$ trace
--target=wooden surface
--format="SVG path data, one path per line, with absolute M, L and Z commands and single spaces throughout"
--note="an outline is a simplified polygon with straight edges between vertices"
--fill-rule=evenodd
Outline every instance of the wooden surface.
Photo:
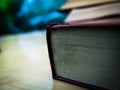
M 24 34 L 16 35 L 12 35 L 8 36 L 0 37 L 0 46 L 2 51 L 0 54 L 0 90 L 89 90 L 87 89 L 69 84 L 58 81 L 52 79 L 51 67 L 50 66 L 48 55 L 46 40 L 46 32 L 44 31 L 40 31 L 42 32 L 33 32 Z

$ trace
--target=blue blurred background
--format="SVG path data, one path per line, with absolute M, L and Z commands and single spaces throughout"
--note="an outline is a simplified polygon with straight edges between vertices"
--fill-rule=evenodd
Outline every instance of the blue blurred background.
M 67 13 L 60 11 L 60 7 L 66 2 L 68 1 L 66 0 L 0 0 L 0 35 L 17 34 L 21 33 L 26 32 L 32 31 L 37 29 L 41 30 L 46 27 L 46 25 L 50 24 L 51 23 L 59 23 L 63 22 L 67 15 Z

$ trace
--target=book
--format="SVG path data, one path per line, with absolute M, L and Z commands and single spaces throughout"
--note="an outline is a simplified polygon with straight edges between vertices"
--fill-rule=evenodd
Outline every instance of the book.
M 79 8 L 77 7 L 81 8 L 90 6 L 102 4 L 114 2 L 115 2 L 119 0 L 67 0 L 67 1 L 61 8 L 61 10 L 66 10 L 68 9 Z
M 120 23 L 120 18 L 106 18 L 102 19 L 92 20 L 91 21 L 87 20 L 89 21 L 73 21 L 68 23 L 75 24 L 99 24 L 104 23 L 102 24 L 107 23 L 112 24 L 116 24 Z
M 72 24 L 56 24 L 48 25 L 47 28 L 47 42 L 49 55 L 52 71 L 53 78 L 57 80 L 61 80 L 70 83 L 80 86 L 86 87 L 91 89 L 100 90 L 120 90 L 120 70 L 119 72 L 120 64 L 120 23 L 109 22 L 99 23 L 92 23 Z
M 85 8 L 82 8 L 72 9 L 68 15 L 64 22 L 68 22 L 71 23 L 69 22 L 80 21 L 78 22 L 87 21 L 91 21 L 99 19 L 103 19 L 107 18 L 107 17 L 111 19 L 111 17 L 114 18 L 116 18 L 117 15 L 117 18 L 120 18 L 120 11 L 119 10 L 120 6 L 120 2 L 112 2 L 114 3 L 110 3 L 94 6 L 89 7 Z

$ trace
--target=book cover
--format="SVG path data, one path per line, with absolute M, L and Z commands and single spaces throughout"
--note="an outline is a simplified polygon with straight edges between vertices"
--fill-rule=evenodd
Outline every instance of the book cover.
M 120 67 L 120 23 L 115 24 L 111 22 L 112 23 L 103 23 L 75 24 L 53 24 L 48 26 L 47 29 L 47 41 L 49 54 L 51 65 L 53 77 L 55 79 L 60 80 L 71 83 L 77 85 L 90 88 L 92 89 L 103 90 L 119 90 L 120 88 L 120 77 L 119 79 L 120 73 L 119 69 Z
M 115 17 L 119 18 L 118 17 L 120 18 L 120 11 L 119 10 L 120 6 L 120 2 L 113 2 L 111 3 L 103 4 L 89 7 L 85 8 L 80 8 L 72 9 L 68 15 L 64 22 L 68 22 L 66 23 L 70 22 L 68 23 L 75 21 L 80 21 L 78 22 L 86 21 L 90 21 L 102 19 L 109 18 L 117 18 Z
M 117 0 L 67 0 L 67 1 L 61 8 L 61 10 L 64 10 L 76 8 L 81 8 L 91 6 L 102 4 L 115 2 L 119 1 Z

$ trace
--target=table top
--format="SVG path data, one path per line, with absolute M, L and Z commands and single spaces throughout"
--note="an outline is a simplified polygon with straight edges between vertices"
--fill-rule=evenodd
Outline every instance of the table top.
M 22 34 L 16 35 L 12 35 L 4 36 L 0 37 L 0 45 L 1 49 L 0 56 L 0 90 L 89 90 L 84 88 L 76 86 L 66 83 L 58 81 L 52 79 L 52 76 L 50 64 L 48 54 L 46 39 L 46 32 L 45 30 L 43 31 L 38 31 Z

